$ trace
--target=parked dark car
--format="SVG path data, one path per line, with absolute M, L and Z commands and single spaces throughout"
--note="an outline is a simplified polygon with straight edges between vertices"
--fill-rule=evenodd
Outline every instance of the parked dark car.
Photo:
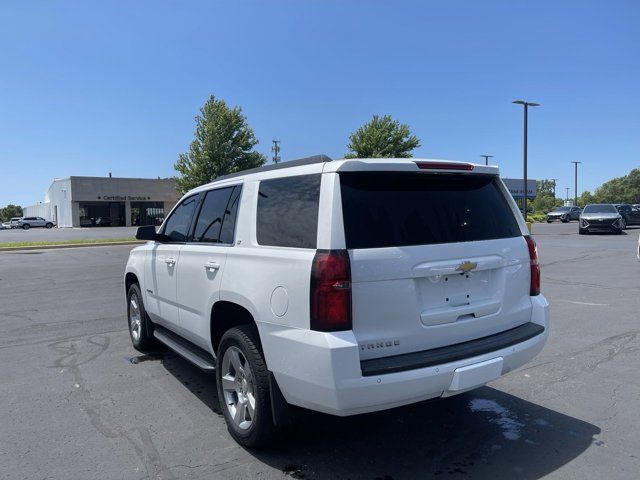
M 615 206 L 622 217 L 623 221 L 623 229 L 630 225 L 640 225 L 640 208 L 629 204 L 616 204 Z
M 112 222 L 110 218 L 106 217 L 98 217 L 95 222 L 95 224 L 96 226 L 100 226 L 107 227 L 112 225 Z
M 547 214 L 547 222 L 550 223 L 555 220 L 559 220 L 564 223 L 570 222 L 572 220 L 578 220 L 580 216 L 582 209 L 576 206 L 564 206 L 562 207 L 557 207 L 553 210 Z
M 621 234 L 623 229 L 623 220 L 621 215 L 613 204 L 590 204 L 585 206 L 580 217 L 579 224 L 579 234 L 583 234 L 591 232 L 607 232 Z
M 81 215 L 79 225 L 80 223 L 80 227 L 90 227 L 94 225 L 94 222 L 92 218 L 86 216 L 82 216 Z

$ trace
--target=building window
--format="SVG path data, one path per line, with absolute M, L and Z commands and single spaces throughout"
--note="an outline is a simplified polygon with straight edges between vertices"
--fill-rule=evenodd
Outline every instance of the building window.
M 125 202 L 79 202 L 80 224 L 81 227 L 97 226 L 125 226 Z
M 161 225 L 164 220 L 165 213 L 164 212 L 164 202 L 131 202 L 131 225 L 136 226 L 143 226 L 152 225 L 157 226 Z

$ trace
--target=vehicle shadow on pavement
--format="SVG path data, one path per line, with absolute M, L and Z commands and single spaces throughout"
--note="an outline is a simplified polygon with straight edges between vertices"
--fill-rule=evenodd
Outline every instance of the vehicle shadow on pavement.
M 297 479 L 371 479 L 390 480 L 424 478 L 508 478 L 537 479 L 549 474 L 575 459 L 589 447 L 600 448 L 604 444 L 595 438 L 601 431 L 597 426 L 486 386 L 474 391 L 446 399 L 425 402 L 381 412 L 343 418 L 307 411 L 299 412 L 297 422 L 279 444 L 268 449 L 248 452 L 261 461 Z M 220 408 L 216 394 L 213 375 L 202 372 L 181 359 L 173 357 L 163 360 L 165 367 L 213 411 L 219 414 Z

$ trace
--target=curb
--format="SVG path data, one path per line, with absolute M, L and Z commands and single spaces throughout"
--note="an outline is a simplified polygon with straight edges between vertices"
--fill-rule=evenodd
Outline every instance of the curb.
M 19 251 L 44 250 L 89 247 L 131 245 L 137 245 L 144 244 L 146 241 L 126 241 L 124 242 L 103 242 L 89 243 L 67 244 L 59 244 L 27 246 L 0 247 L 0 253 L 4 252 Z

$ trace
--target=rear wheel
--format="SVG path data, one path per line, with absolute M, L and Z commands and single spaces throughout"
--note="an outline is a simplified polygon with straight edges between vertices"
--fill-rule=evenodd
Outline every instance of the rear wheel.
M 241 325 L 227 331 L 221 339 L 217 354 L 216 377 L 218 396 L 229 433 L 240 444 L 247 447 L 260 447 L 272 440 L 276 431 L 272 418 L 268 373 L 255 327 L 248 325 Z
M 154 346 L 154 340 L 151 323 L 149 320 L 145 310 L 139 285 L 134 283 L 129 288 L 127 296 L 127 310 L 129 331 L 132 343 L 134 348 L 140 351 L 146 351 L 150 349 Z
M 568 216 L 565 216 L 561 217 L 562 224 L 563 223 L 568 223 L 569 221 L 569 220 Z

